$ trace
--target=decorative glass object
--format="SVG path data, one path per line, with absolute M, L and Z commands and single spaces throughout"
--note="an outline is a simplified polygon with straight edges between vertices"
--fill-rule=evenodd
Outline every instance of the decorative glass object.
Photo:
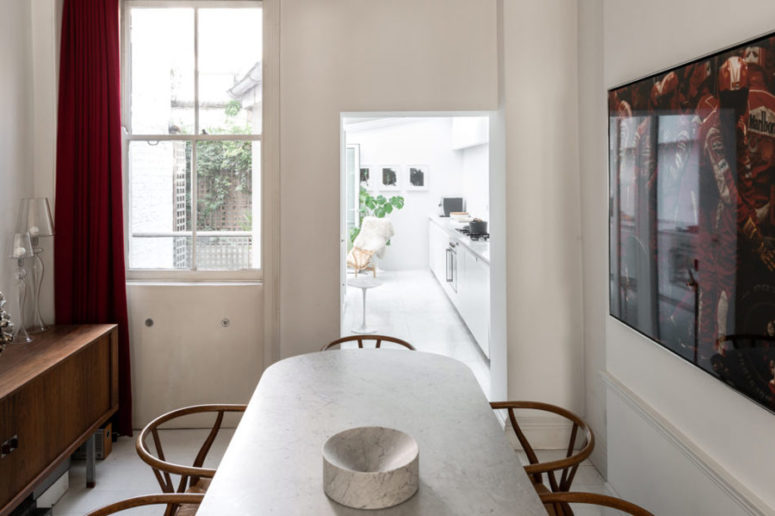
M 40 237 L 54 236 L 54 226 L 48 199 L 44 198 L 28 198 L 22 199 L 17 220 L 17 231 L 21 233 L 29 233 L 34 257 L 32 268 L 32 287 L 34 316 L 34 325 L 37 331 L 45 331 L 46 327 L 40 313 L 40 293 L 45 272 L 44 263 L 41 256 L 43 250 L 40 246 Z
M 2 292 L 0 292 L 0 354 L 5 349 L 6 345 L 12 341 L 14 337 L 14 326 L 7 311 L 4 308 L 6 300 Z
M 17 333 L 21 333 L 26 343 L 32 340 L 27 332 L 25 322 L 25 308 L 27 286 L 26 281 L 27 272 L 24 266 L 24 259 L 34 257 L 29 233 L 25 232 L 23 233 L 15 233 L 12 238 L 10 249 L 10 258 L 17 260 L 17 269 L 16 273 L 19 314 L 19 329 Z

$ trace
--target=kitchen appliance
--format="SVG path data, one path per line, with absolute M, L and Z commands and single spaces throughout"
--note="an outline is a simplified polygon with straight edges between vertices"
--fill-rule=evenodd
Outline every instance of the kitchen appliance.
M 487 222 L 477 218 L 475 218 L 469 222 L 469 236 L 471 236 L 487 234 Z
M 485 241 L 489 240 L 489 233 L 471 234 L 469 226 L 463 226 L 465 227 L 456 228 L 456 230 L 464 235 L 469 237 L 473 241 L 478 241 L 483 240 Z
M 450 241 L 447 249 L 446 250 L 446 282 L 449 283 L 452 289 L 457 293 L 457 282 L 458 278 L 457 263 L 457 255 L 456 248 L 458 244 L 455 242 Z
M 460 197 L 442 197 L 439 204 L 440 210 L 440 216 L 445 217 L 449 217 L 451 212 L 461 212 L 465 211 L 465 202 L 464 198 Z

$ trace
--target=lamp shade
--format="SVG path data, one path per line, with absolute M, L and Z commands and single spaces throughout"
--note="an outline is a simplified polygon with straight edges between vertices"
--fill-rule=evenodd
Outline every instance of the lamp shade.
M 27 232 L 22 233 L 18 232 L 13 234 L 10 247 L 9 257 L 13 259 L 20 259 L 32 257 L 34 256 L 30 236 Z
M 17 221 L 17 232 L 22 233 L 29 233 L 30 237 L 34 238 L 44 236 L 54 236 L 54 226 L 49 203 L 48 198 L 42 197 L 40 198 L 28 198 L 22 199 Z

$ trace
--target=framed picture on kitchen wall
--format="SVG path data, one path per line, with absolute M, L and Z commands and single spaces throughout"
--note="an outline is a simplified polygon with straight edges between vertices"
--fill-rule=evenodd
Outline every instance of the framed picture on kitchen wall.
M 406 168 L 406 180 L 405 185 L 407 191 L 427 191 L 428 187 L 428 175 L 429 167 L 426 165 L 408 165 Z
M 382 165 L 379 170 L 379 182 L 380 180 L 379 189 L 381 191 L 399 191 L 401 188 L 401 170 L 399 165 Z
M 612 316 L 768 409 L 775 411 L 775 32 L 664 72 L 608 90 L 609 138 L 609 297 Z
M 359 168 L 359 178 L 360 186 L 364 188 L 368 191 L 375 191 L 377 186 L 376 172 L 378 168 L 374 166 L 361 164 Z

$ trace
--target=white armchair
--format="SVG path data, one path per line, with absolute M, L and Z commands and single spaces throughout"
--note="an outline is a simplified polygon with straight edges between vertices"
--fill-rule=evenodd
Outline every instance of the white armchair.
M 380 218 L 369 216 L 362 220 L 360 232 L 353 242 L 353 246 L 347 257 L 347 265 L 355 270 L 355 275 L 364 270 L 371 270 L 376 278 L 376 267 L 374 261 L 374 255 L 379 257 L 383 256 L 386 244 L 394 235 L 393 226 L 389 218 Z

